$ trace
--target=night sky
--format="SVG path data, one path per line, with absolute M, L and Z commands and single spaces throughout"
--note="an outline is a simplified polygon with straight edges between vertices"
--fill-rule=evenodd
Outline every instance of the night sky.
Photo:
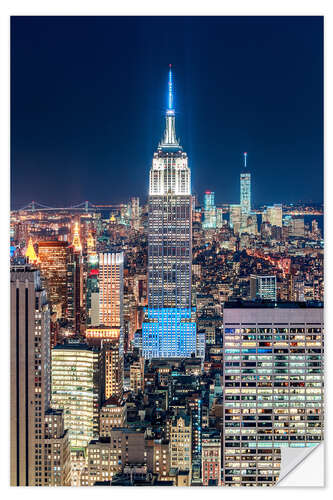
M 125 202 L 132 196 L 147 197 L 149 172 L 153 154 L 162 136 L 167 95 L 168 64 L 172 62 L 174 74 L 177 136 L 188 155 L 192 174 L 192 191 L 201 197 L 206 188 L 215 191 L 217 203 L 239 203 L 239 177 L 243 151 L 248 151 L 248 165 L 252 174 L 252 204 L 304 201 L 322 202 L 323 196 L 323 24 L 322 17 L 14 17 L 11 21 L 11 184 L 12 208 L 18 208 L 33 200 L 52 206 L 65 206 L 83 201 L 116 203 Z

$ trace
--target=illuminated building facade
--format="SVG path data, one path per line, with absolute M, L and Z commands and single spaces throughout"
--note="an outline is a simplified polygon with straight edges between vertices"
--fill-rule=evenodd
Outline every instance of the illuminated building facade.
M 196 351 L 196 325 L 194 319 L 195 311 L 192 307 L 191 298 L 192 229 L 192 211 L 191 178 L 187 155 L 182 149 L 176 137 L 175 126 L 175 111 L 173 103 L 172 74 L 170 67 L 169 76 L 169 84 L 168 105 L 166 113 L 164 137 L 155 154 L 150 172 L 148 221 L 148 307 L 143 325 L 143 335 L 142 348 L 144 358 L 163 357 L 187 357 Z
M 192 460 L 192 426 L 191 417 L 185 414 L 178 414 L 170 418 L 170 440 L 169 444 L 170 450 L 170 467 L 177 469 L 180 471 L 188 471 L 191 478 Z
M 48 471 L 49 477 L 48 486 L 71 486 L 71 463 L 69 439 L 68 431 L 64 429 L 64 419 L 63 410 L 48 409 L 45 414 L 45 436 L 44 440 L 45 458 L 45 467 L 44 469 Z
M 277 291 L 276 276 L 264 276 L 250 275 L 250 296 L 251 300 L 256 299 L 262 299 L 276 301 L 277 295 Z
M 11 270 L 11 299 L 10 378 L 11 382 L 10 429 L 11 440 L 10 463 L 10 486 L 27 486 L 68 485 L 69 462 L 68 443 L 68 437 L 63 428 L 63 414 L 57 414 L 57 428 L 50 433 L 50 419 L 54 423 L 54 413 L 49 409 L 50 399 L 50 333 L 49 329 L 50 319 L 49 307 L 47 301 L 46 291 L 42 288 L 39 271 L 28 266 L 14 266 Z M 49 448 L 57 458 L 57 466 L 49 469 Z
M 113 428 L 125 427 L 127 422 L 127 412 L 126 403 L 122 400 L 116 397 L 111 397 L 101 406 L 100 411 L 100 430 L 99 428 L 100 437 L 109 437 L 110 433 Z
M 81 325 L 81 312 L 83 305 L 83 271 L 82 248 L 80 238 L 78 222 L 76 222 L 74 226 L 74 230 L 73 243 L 68 249 L 67 283 L 67 313 L 66 317 L 71 324 L 75 333 L 79 334 Z
M 240 200 L 241 212 L 242 216 L 250 215 L 251 211 L 251 175 L 247 168 L 247 154 L 245 151 L 244 156 L 244 166 L 243 170 L 240 175 Z
M 99 326 L 86 329 L 85 335 L 88 345 L 96 347 L 101 351 L 101 372 L 100 379 L 102 400 L 105 401 L 112 397 L 122 398 L 123 393 L 124 363 L 123 356 L 123 352 L 122 331 L 121 327 L 105 327 Z
M 138 197 L 132 197 L 130 206 L 131 208 L 131 227 L 136 230 L 140 230 L 140 201 Z
M 38 243 L 38 250 L 39 264 L 42 280 L 45 284 L 49 301 L 52 307 L 57 304 L 61 304 L 62 315 L 65 316 L 67 308 L 67 268 L 69 251 L 68 250 L 68 243 L 60 241 L 42 241 Z
M 102 385 L 104 400 L 107 400 L 111 397 L 115 396 L 119 398 L 123 397 L 123 380 L 124 376 L 123 369 L 123 352 L 120 346 L 120 338 L 116 341 L 104 340 L 102 342 Z
M 67 339 L 64 344 L 59 344 L 52 349 L 51 356 L 52 406 L 56 409 L 64 409 L 64 428 L 68 429 L 69 435 L 70 446 L 72 450 L 86 448 L 87 444 L 98 434 L 98 409 L 100 400 L 99 393 L 99 379 L 100 355 L 98 350 L 85 344 L 77 338 Z
M 30 236 L 27 249 L 25 255 L 29 264 L 34 264 L 37 262 L 37 258 L 36 254 L 32 240 L 32 239 Z
M 204 195 L 204 220 L 202 225 L 203 229 L 216 229 L 217 225 L 217 213 L 215 203 L 215 193 L 210 191 L 206 191 Z
M 215 429 L 203 430 L 202 439 L 202 451 L 201 455 L 202 459 L 202 486 L 221 486 L 222 483 L 221 478 L 222 467 L 221 444 L 221 432 Z
M 304 237 L 305 234 L 304 229 L 304 217 L 299 217 L 293 216 L 291 220 L 291 231 L 290 235 L 296 237 Z
M 100 321 L 99 314 L 99 259 L 97 253 L 91 253 L 87 258 L 87 269 L 86 292 L 86 322 L 87 326 L 98 326 Z
M 229 211 L 230 217 L 230 226 L 233 228 L 234 234 L 239 234 L 241 225 L 242 218 L 241 213 L 241 206 L 236 204 L 231 204 L 230 207 L 230 213 Z
M 122 470 L 126 464 L 144 464 L 145 460 L 145 441 L 144 432 L 136 432 L 135 430 L 124 428 L 115 428 L 110 431 L 110 436 L 96 440 L 91 441 L 87 448 L 87 464 L 81 475 L 81 486 L 93 486 L 96 481 L 110 481 L 114 475 Z
M 280 204 L 275 204 L 272 206 L 268 206 L 262 216 L 262 222 L 268 222 L 271 226 L 282 227 L 282 205 Z
M 135 361 L 131 364 L 130 369 L 130 385 L 131 391 L 137 394 L 140 390 L 141 391 L 143 392 L 144 388 L 144 360 L 145 359 L 141 358 L 137 361 Z
M 121 332 L 119 327 L 108 327 L 98 326 L 96 327 L 91 327 L 87 328 L 85 332 L 85 336 L 87 341 L 90 345 L 94 345 L 101 346 L 101 340 L 110 341 L 118 341 L 120 337 Z
M 99 324 L 105 326 L 118 326 L 123 327 L 123 266 L 124 262 L 123 253 L 99 253 Z
M 150 439 L 146 441 L 147 461 L 149 468 L 153 473 L 158 475 L 159 479 L 162 480 L 169 479 L 168 477 L 170 470 L 170 451 L 168 442 L 163 442 L 161 439 L 157 440 Z
M 44 426 L 44 415 L 48 405 L 50 391 L 49 382 L 50 358 L 49 310 L 46 293 L 41 286 L 39 272 L 27 266 L 12 267 L 11 274 L 11 419 L 11 486 L 41 486 L 45 484 L 45 478 L 44 471 L 39 473 L 39 462 L 44 460 L 43 438 L 45 433 Z
M 225 367 L 223 375 L 224 390 L 223 395 L 224 426 L 223 433 L 224 485 L 229 486 L 266 486 L 273 485 L 279 477 L 281 457 L 280 449 L 284 447 L 300 448 L 313 446 L 323 440 L 323 312 L 322 303 L 275 303 L 257 304 L 244 302 L 236 304 L 224 303 L 224 341 L 223 352 Z

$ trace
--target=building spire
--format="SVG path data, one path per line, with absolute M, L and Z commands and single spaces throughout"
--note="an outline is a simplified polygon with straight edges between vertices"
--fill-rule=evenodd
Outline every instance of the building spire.
M 247 166 L 247 152 L 244 152 L 244 168 L 248 167 Z
M 165 128 L 163 140 L 159 146 L 164 149 L 171 148 L 180 148 L 179 143 L 176 138 L 175 125 L 175 115 L 174 102 L 173 83 L 172 66 L 173 65 L 169 64 L 168 83 L 168 100 L 165 119 Z
M 26 259 L 27 258 L 29 263 L 35 263 L 38 261 L 33 244 L 32 239 L 30 236 L 29 240 L 28 245 L 25 255 Z
M 79 225 L 77 221 L 76 221 L 74 225 L 74 233 L 72 246 L 74 247 L 74 251 L 76 252 L 80 252 L 82 251 L 81 240 L 80 242 Z
M 169 71 L 168 90 L 168 111 L 172 111 L 173 109 L 173 91 L 172 72 L 172 66 L 173 65 L 169 64 Z

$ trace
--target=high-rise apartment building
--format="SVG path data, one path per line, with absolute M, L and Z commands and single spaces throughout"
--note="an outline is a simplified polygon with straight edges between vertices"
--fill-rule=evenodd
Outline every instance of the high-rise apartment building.
M 250 275 L 250 296 L 251 300 L 260 299 L 276 301 L 277 297 L 277 289 L 276 276 L 272 276 Z
M 100 325 L 113 327 L 118 326 L 123 327 L 123 271 L 124 259 L 122 251 L 121 253 L 99 253 L 99 321 Z
M 80 334 L 81 322 L 81 313 L 83 306 L 83 269 L 82 248 L 80 238 L 78 222 L 76 222 L 74 228 L 73 243 L 68 249 L 67 281 L 67 311 L 66 318 L 72 326 L 75 333 Z
M 192 232 L 192 210 L 191 177 L 187 156 L 176 137 L 172 73 L 170 68 L 169 79 L 168 106 L 166 112 L 164 137 L 154 155 L 152 167 L 150 171 L 148 225 L 148 307 L 143 328 L 142 350 L 144 358 L 183 357 L 189 356 L 196 351 L 196 325 L 194 319 L 195 311 L 192 307 L 191 292 Z
M 100 353 L 98 349 L 89 346 L 78 338 L 69 338 L 63 344 L 59 344 L 52 349 L 51 356 L 52 404 L 53 408 L 64 410 L 64 428 L 68 429 L 70 445 L 72 450 L 84 449 L 92 438 L 98 435 L 99 424 L 98 419 L 98 411 L 100 400 Z
M 121 398 L 123 394 L 124 362 L 122 339 L 122 329 L 119 327 L 93 327 L 86 329 L 85 335 L 88 345 L 100 349 L 101 357 L 100 386 L 101 397 L 103 401 L 107 400 L 112 397 L 116 397 Z
M 291 220 L 291 230 L 290 235 L 296 237 L 304 237 L 305 234 L 304 229 L 304 217 L 297 217 L 293 216 Z
M 210 191 L 206 191 L 204 195 L 204 220 L 202 225 L 203 229 L 216 229 L 217 225 L 217 213 L 215 203 L 215 193 Z
M 262 216 L 262 222 L 268 222 L 271 226 L 282 227 L 282 205 L 280 204 L 275 204 L 272 206 L 268 206 Z
M 48 298 L 51 308 L 61 303 L 61 309 L 63 317 L 66 317 L 67 303 L 67 276 L 68 254 L 68 243 L 61 241 L 41 241 L 38 245 L 38 250 L 39 266 L 41 273 L 41 277 L 47 291 Z
M 87 256 L 87 267 L 86 290 L 86 322 L 87 326 L 93 325 L 94 326 L 98 326 L 100 321 L 99 310 L 99 259 L 97 253 L 93 252 Z
M 287 447 L 300 448 L 313 446 L 323 440 L 323 303 L 266 303 L 258 304 L 250 302 L 236 303 L 227 302 L 224 306 L 224 339 L 223 352 L 225 369 L 223 375 L 223 455 L 224 485 L 229 486 L 262 486 L 273 485 L 279 478 L 281 458 L 281 448 Z
M 116 341 L 104 340 L 102 342 L 102 350 L 101 354 L 102 358 L 102 379 L 103 399 L 106 400 L 113 396 L 120 398 L 123 396 L 123 382 L 124 376 L 123 369 L 124 371 L 123 362 L 123 352 L 120 348 L 120 338 Z
M 130 219 L 131 223 L 131 227 L 136 230 L 139 230 L 140 226 L 140 201 L 138 197 L 133 197 L 131 198 L 130 211 L 131 215 Z
M 229 219 L 231 228 L 232 227 L 235 234 L 239 234 L 240 229 L 242 221 L 242 219 L 241 206 L 236 204 L 231 204 L 230 206 Z
M 11 337 L 10 344 L 11 366 L 11 383 L 10 387 L 11 395 L 10 428 L 11 451 L 10 462 L 10 485 L 15 486 L 30 486 L 67 485 L 69 481 L 68 472 L 69 468 L 68 437 L 62 426 L 62 414 L 57 416 L 58 426 L 50 435 L 49 419 L 53 412 L 49 409 L 50 395 L 50 315 L 46 292 L 42 287 L 39 271 L 28 266 L 16 266 L 11 268 Z M 49 448 L 57 455 L 57 468 L 49 467 Z

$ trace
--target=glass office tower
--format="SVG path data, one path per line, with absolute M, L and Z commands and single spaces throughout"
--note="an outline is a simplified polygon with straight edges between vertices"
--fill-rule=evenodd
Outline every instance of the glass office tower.
M 206 191 L 204 197 L 204 221 L 202 225 L 203 229 L 216 229 L 217 223 L 217 218 L 215 202 L 215 193 L 210 191 Z
M 240 175 L 240 201 L 241 211 L 242 215 L 249 215 L 251 211 L 251 174 L 247 168 L 247 154 L 245 151 L 244 156 L 244 166 L 242 171 Z
M 324 343 L 323 318 L 323 303 L 271 302 L 259 304 L 248 302 L 226 302 L 224 306 L 224 337 L 223 356 L 225 369 L 223 375 L 223 466 L 225 486 L 272 486 L 279 478 L 281 459 L 281 450 L 288 447 L 295 448 L 312 447 L 323 440 L 323 412 L 324 408 L 323 367 Z

